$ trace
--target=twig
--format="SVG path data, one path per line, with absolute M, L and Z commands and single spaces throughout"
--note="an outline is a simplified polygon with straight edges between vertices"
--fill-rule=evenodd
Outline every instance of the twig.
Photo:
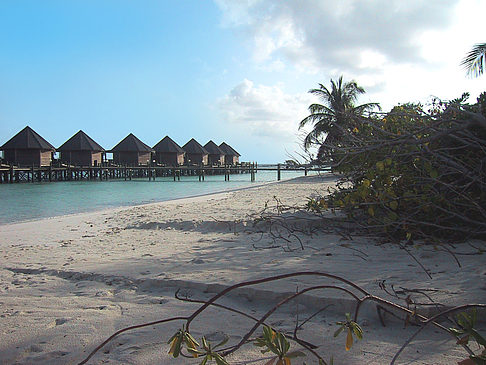
M 189 317 L 172 317 L 170 318 L 164 319 L 146 323 L 141 324 L 127 327 L 119 330 L 114 333 L 109 337 L 102 343 L 95 348 L 85 359 L 81 361 L 78 365 L 83 365 L 102 348 L 108 343 L 116 337 L 122 333 L 132 330 L 149 326 L 165 323 L 173 321 L 183 320 L 187 320 Z
M 399 247 L 406 251 L 409 256 L 420 266 L 430 279 L 432 279 L 432 277 L 428 269 L 426 269 L 420 261 L 403 245 L 399 243 Z
M 401 347 L 396 353 L 391 362 L 390 365 L 394 365 L 395 362 L 403 351 L 413 340 L 428 324 L 445 315 L 461 310 L 472 308 L 486 308 L 486 304 L 467 304 L 465 305 L 457 306 L 453 308 L 448 309 L 427 319 L 423 321 L 421 326 Z M 463 346 L 470 355 L 475 355 L 467 346 L 463 345 Z M 448 329 L 447 331 L 452 334 Z

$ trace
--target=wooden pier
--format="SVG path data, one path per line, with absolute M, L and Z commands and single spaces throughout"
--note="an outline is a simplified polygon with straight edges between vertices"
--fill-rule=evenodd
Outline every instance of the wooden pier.
M 246 163 L 235 166 L 179 166 L 175 167 L 165 166 L 105 166 L 87 167 L 67 166 L 21 167 L 1 165 L 0 170 L 0 183 L 43 182 L 66 181 L 92 181 L 123 180 L 128 181 L 134 179 L 141 179 L 156 180 L 157 177 L 172 177 L 174 181 L 180 181 L 183 176 L 197 176 L 199 181 L 205 181 L 205 176 L 212 175 L 224 175 L 225 181 L 230 181 L 231 175 L 238 174 L 250 174 L 250 180 L 255 181 L 257 171 L 276 171 L 276 180 L 281 180 L 281 171 L 302 171 L 303 175 L 307 176 L 308 171 L 326 171 L 322 169 L 303 167 L 282 167 L 280 164 L 275 167 L 260 167 L 255 163 Z

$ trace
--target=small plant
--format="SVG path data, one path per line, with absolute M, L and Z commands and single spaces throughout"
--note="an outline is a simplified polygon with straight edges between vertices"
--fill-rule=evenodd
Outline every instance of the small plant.
M 169 339 L 168 344 L 170 344 L 170 348 L 168 353 L 176 359 L 181 353 L 184 344 L 186 344 L 188 351 L 191 349 L 195 349 L 200 346 L 190 333 L 184 328 L 180 329 Z
M 264 326 L 263 331 L 263 336 L 256 339 L 253 345 L 264 348 L 261 351 L 262 353 L 271 352 L 275 354 L 276 356 L 269 360 L 265 365 L 273 365 L 276 359 L 277 360 L 276 365 L 291 365 L 291 358 L 302 357 L 306 355 L 300 351 L 295 351 L 289 352 L 290 348 L 290 342 L 286 339 L 285 335 L 280 332 L 274 330 L 268 326 Z
M 345 346 L 346 351 L 350 350 L 353 344 L 353 332 L 359 341 L 363 338 L 363 332 L 360 326 L 355 322 L 351 318 L 349 313 L 345 313 L 346 321 L 342 321 L 335 323 L 341 326 L 334 334 L 334 337 L 336 337 L 347 328 L 347 336 Z
M 307 210 L 315 213 L 319 213 L 324 210 L 328 209 L 328 204 L 324 198 L 316 199 L 312 198 L 308 198 L 306 205 Z
M 228 365 L 228 363 L 221 354 L 215 351 L 219 347 L 223 346 L 228 341 L 227 337 L 221 341 L 221 342 L 214 346 L 212 346 L 210 342 L 209 343 L 203 335 L 202 340 L 202 351 L 195 348 L 188 348 L 188 352 L 189 352 L 195 357 L 204 356 L 200 364 L 201 365 L 205 365 L 209 361 L 215 360 L 217 365 Z
M 477 321 L 477 311 L 473 309 L 470 313 L 464 312 L 459 313 L 456 317 L 456 322 L 459 328 L 450 328 L 450 330 L 458 339 L 457 344 L 467 346 L 471 340 L 475 340 L 481 351 L 480 355 L 471 354 L 469 358 L 460 362 L 459 365 L 486 365 L 486 338 L 484 337 L 474 328 Z
M 215 360 L 217 365 L 229 365 L 222 355 L 215 351 L 219 347 L 223 346 L 229 340 L 226 338 L 215 346 L 212 346 L 210 342 L 203 336 L 201 340 L 202 346 L 199 344 L 189 332 L 182 328 L 171 337 L 168 342 L 170 345 L 169 355 L 170 355 L 176 358 L 182 353 L 183 346 L 185 343 L 187 352 L 191 354 L 195 358 L 202 356 L 204 356 L 200 364 L 201 365 L 205 365 L 210 361 Z

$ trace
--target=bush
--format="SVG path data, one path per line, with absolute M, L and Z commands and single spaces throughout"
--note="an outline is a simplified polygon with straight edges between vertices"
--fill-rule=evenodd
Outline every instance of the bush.
M 433 101 L 427 113 L 420 104 L 407 104 L 395 107 L 389 113 L 360 119 L 353 131 L 345 132 L 343 145 L 337 146 L 323 144 L 321 148 L 332 152 L 333 170 L 341 175 L 337 190 L 327 197 L 326 206 L 342 210 L 359 225 L 373 233 L 384 234 L 396 239 L 427 238 L 451 238 L 486 237 L 486 93 L 482 93 L 475 105 L 464 104 L 469 94 L 450 102 Z

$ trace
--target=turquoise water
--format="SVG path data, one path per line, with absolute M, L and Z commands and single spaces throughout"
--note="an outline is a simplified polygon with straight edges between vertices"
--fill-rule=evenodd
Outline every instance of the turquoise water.
M 87 181 L 4 184 L 0 185 L 0 224 L 31 220 L 77 213 L 100 210 L 113 207 L 137 205 L 231 190 L 256 185 L 263 182 L 276 181 L 276 171 L 261 171 L 256 174 L 256 182 L 250 182 L 250 174 L 231 175 L 229 182 L 224 181 L 224 175 L 218 176 L 206 176 L 204 182 L 199 182 L 197 176 L 183 176 L 180 181 L 174 182 L 172 178 L 158 178 L 154 182 L 147 179 L 140 179 L 129 181 L 120 180 L 102 181 Z M 303 176 L 303 172 L 294 172 L 282 170 L 282 179 L 286 179 Z

